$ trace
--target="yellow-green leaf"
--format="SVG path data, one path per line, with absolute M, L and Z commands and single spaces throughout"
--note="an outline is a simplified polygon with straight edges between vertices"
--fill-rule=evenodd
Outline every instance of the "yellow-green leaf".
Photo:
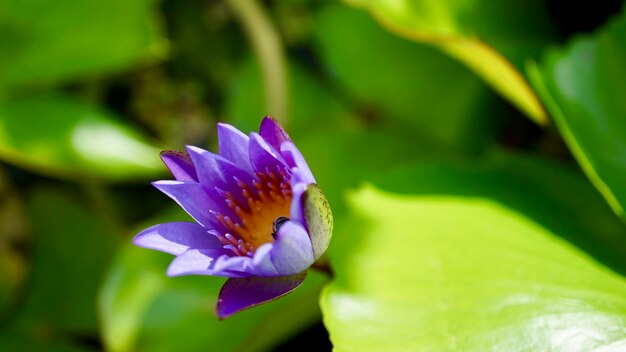
M 589 351 L 603 348 L 616 351 L 626 347 L 626 280 L 557 236 L 519 213 L 487 199 L 449 196 L 401 195 L 382 192 L 370 186 L 352 194 L 349 200 L 355 217 L 349 227 L 353 238 L 341 249 L 346 252 L 334 262 L 336 278 L 322 293 L 321 302 L 324 319 L 336 351 L 486 351 Z

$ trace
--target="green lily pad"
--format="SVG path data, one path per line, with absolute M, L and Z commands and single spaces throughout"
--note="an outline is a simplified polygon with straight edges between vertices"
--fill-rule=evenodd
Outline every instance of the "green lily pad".
M 559 130 L 579 163 L 595 186 L 604 196 L 616 213 L 624 218 L 624 208 L 626 204 L 626 185 L 624 181 L 626 174 L 626 103 L 624 99 L 626 92 L 626 70 L 623 64 L 626 60 L 626 15 L 622 14 L 608 25 L 592 35 L 576 38 L 564 48 L 551 50 L 539 65 L 530 65 L 529 70 L 534 84 L 552 115 Z
M 434 45 L 449 55 L 464 63 L 493 88 L 539 124 L 547 124 L 547 116 L 535 94 L 519 70 L 525 60 L 534 55 L 553 38 L 553 30 L 549 22 L 545 5 L 541 0 L 525 1 L 518 0 L 503 2 L 495 0 L 445 1 L 409 0 L 392 1 L 374 0 L 344 0 L 348 4 L 365 9 L 385 27 L 396 34 L 408 39 Z
M 355 219 L 350 224 L 352 242 L 341 248 L 345 253 L 333 261 L 337 277 L 322 293 L 321 302 L 324 319 L 336 351 L 458 350 L 467 351 L 501 350 L 505 351 L 548 350 L 562 351 L 602 349 L 617 350 L 626 346 L 626 280 L 546 229 L 521 214 L 488 199 L 448 196 L 391 194 L 368 186 L 350 195 L 349 200 Z
M 83 177 L 91 177 L 115 180 L 152 177 L 164 170 L 158 156 L 160 149 L 148 143 L 144 136 L 119 122 L 115 116 L 110 113 L 77 100 L 61 95 L 44 95 L 8 101 L 0 104 L 0 159 L 41 174 L 77 179 Z

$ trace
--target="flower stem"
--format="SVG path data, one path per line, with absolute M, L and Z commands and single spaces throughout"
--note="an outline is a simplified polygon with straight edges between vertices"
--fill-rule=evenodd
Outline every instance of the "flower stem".
M 317 260 L 311 267 L 311 268 L 327 275 L 330 279 L 334 278 L 334 272 L 328 261 L 326 256 L 323 256 Z
M 280 36 L 263 7 L 255 0 L 226 0 L 241 24 L 257 55 L 260 63 L 264 80 L 264 85 L 266 100 L 266 107 L 270 115 L 273 115 L 283 126 L 287 125 L 287 79 L 285 59 Z

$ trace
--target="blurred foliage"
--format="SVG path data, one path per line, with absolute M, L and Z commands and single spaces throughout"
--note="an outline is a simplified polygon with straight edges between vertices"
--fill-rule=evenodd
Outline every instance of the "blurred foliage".
M 337 350 L 579 350 L 624 348 L 626 319 L 626 227 L 623 221 L 626 127 L 625 86 L 626 33 L 620 1 L 572 8 L 578 15 L 567 16 L 558 1 L 427 0 L 326 2 L 313 0 L 267 1 L 77 1 L 8 0 L 0 3 L 0 307 L 0 350 L 51 351 L 289 350 L 301 346 L 321 350 L 329 347 L 328 337 L 320 327 L 323 321 Z M 221 279 L 204 276 L 169 278 L 164 275 L 171 256 L 131 246 L 131 237 L 145 226 L 188 216 L 149 186 L 151 180 L 169 177 L 158 159 L 159 150 L 192 144 L 216 150 L 215 122 L 226 121 L 246 132 L 256 130 L 262 116 L 273 111 L 288 111 L 280 118 L 299 147 L 332 205 L 337 226 L 328 255 L 337 276 L 331 280 L 312 272 L 301 288 L 284 298 L 219 322 L 213 314 Z
M 547 117 L 540 103 L 524 78 L 518 71 L 526 59 L 534 55 L 553 38 L 553 28 L 547 17 L 546 3 L 540 0 L 524 1 L 515 0 L 504 2 L 496 0 L 444 1 L 402 0 L 393 2 L 374 0 L 345 0 L 350 4 L 368 9 L 384 26 L 406 38 L 436 45 L 444 52 L 461 61 L 473 70 L 502 95 L 516 105 L 538 123 L 543 124 L 547 123 Z M 532 26 L 527 25 L 532 22 Z
M 103 1 L 87 1 L 65 0 L 51 2 L 43 0 L 27 0 L 25 1 L 3 1 L 0 5 L 0 31 L 3 39 L 0 45 L 0 93 L 6 89 L 28 86 L 49 85 L 70 80 L 102 74 L 126 68 L 138 60 L 153 60 L 164 55 L 165 41 L 159 37 L 158 22 L 152 13 L 153 0 L 145 0 L 128 2 L 123 0 Z
M 99 177 L 114 179 L 156 175 L 160 169 L 160 163 L 155 156 L 160 150 L 148 144 L 136 133 L 126 126 L 117 122 L 108 114 L 82 102 L 58 95 L 45 95 L 7 101 L 0 105 L 0 153 L 8 160 L 16 165 L 31 169 L 42 173 L 76 178 Z

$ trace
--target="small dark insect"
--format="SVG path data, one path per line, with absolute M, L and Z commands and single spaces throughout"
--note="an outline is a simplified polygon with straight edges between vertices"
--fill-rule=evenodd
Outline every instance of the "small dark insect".
M 285 222 L 289 221 L 289 218 L 283 216 L 279 216 L 281 217 L 276 218 L 272 225 L 272 234 L 271 234 L 274 239 L 276 238 L 276 235 L 280 228 Z

